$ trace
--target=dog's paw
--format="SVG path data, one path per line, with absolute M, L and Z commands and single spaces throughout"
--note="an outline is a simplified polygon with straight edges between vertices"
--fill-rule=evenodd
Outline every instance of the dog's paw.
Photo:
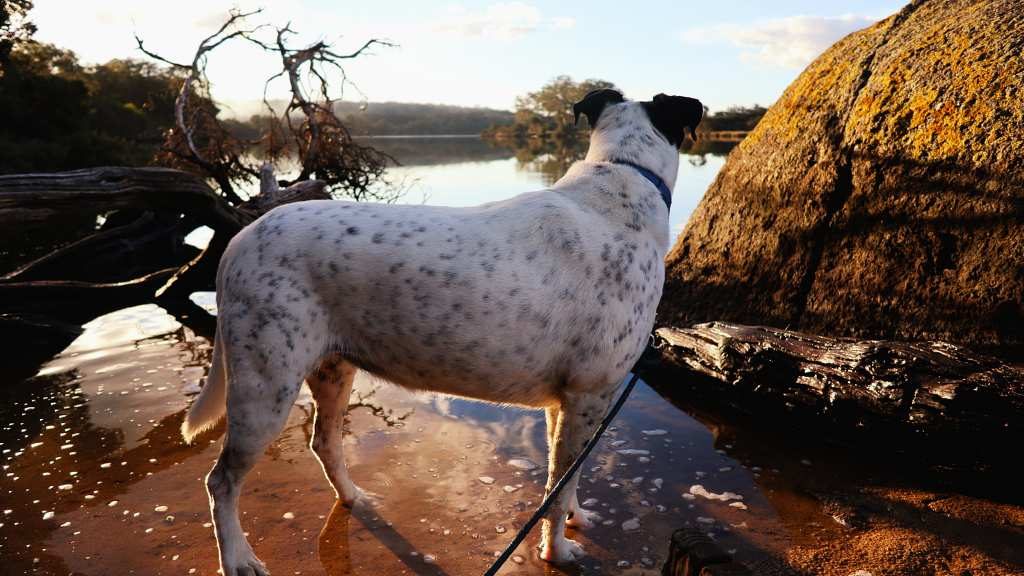
M 555 538 L 543 544 L 540 551 L 540 557 L 544 560 L 556 564 L 567 564 L 572 563 L 583 558 L 585 554 L 582 546 L 578 542 L 564 537 L 559 538 Z
M 364 507 L 375 507 L 383 498 L 375 493 L 360 488 L 353 483 L 350 487 L 346 488 L 343 495 L 339 497 L 343 505 L 349 508 Z
M 577 507 L 571 513 L 567 521 L 568 526 L 578 529 L 588 529 L 593 527 L 600 518 L 599 514 L 595 512 L 579 507 Z
M 250 550 L 248 554 L 232 560 L 222 562 L 222 573 L 227 576 L 270 576 L 270 573 L 263 564 Z

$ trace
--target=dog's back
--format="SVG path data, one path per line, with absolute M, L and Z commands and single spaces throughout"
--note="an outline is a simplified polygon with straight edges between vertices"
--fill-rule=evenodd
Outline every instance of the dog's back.
M 591 380 L 629 367 L 646 338 L 647 323 L 660 296 L 660 254 L 652 236 L 609 221 L 607 215 L 576 201 L 587 180 L 470 209 L 319 201 L 281 206 L 239 234 L 223 264 L 221 328 L 236 334 L 243 346 L 265 349 L 268 339 L 284 347 L 289 358 L 302 357 L 300 370 L 308 371 L 326 353 L 335 350 L 358 367 L 405 386 L 499 402 L 541 406 L 557 402 L 558 386 L 575 379 Z M 256 318 L 257 330 L 251 334 L 224 324 L 235 322 L 240 310 Z

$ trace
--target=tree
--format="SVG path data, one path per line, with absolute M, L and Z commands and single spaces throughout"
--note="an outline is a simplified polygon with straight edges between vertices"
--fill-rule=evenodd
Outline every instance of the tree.
M 48 44 L 29 40 L 14 46 L 0 78 L 0 173 L 65 170 L 100 165 L 140 166 L 151 163 L 167 130 L 172 124 L 174 96 L 180 77 L 165 68 L 133 60 L 117 60 L 91 67 L 82 66 L 73 52 Z
M 548 140 L 566 143 L 578 140 L 584 131 L 584 126 L 575 127 L 572 106 L 592 90 L 603 89 L 617 89 L 612 82 L 596 79 L 590 79 L 575 83 L 569 76 L 562 75 L 555 78 L 538 90 L 517 98 L 513 124 L 493 125 L 481 134 L 492 140 L 507 142 L 521 142 L 533 139 Z
M 0 76 L 2 76 L 10 55 L 15 45 L 28 41 L 36 30 L 35 26 L 27 20 L 27 14 L 33 6 L 32 0 L 0 0 Z
M 161 161 L 166 165 L 198 172 L 214 180 L 226 198 L 235 205 L 241 201 L 234 188 L 236 184 L 253 181 L 259 177 L 255 160 L 246 156 L 257 142 L 239 140 L 218 117 L 219 109 L 210 92 L 210 83 L 206 75 L 206 65 L 214 50 L 229 41 L 243 41 L 280 56 L 281 70 L 266 80 L 267 86 L 281 77 L 286 80 L 291 96 L 278 120 L 269 122 L 258 141 L 264 144 L 264 160 L 275 164 L 285 152 L 294 153 L 299 165 L 299 174 L 284 183 L 288 185 L 314 178 L 325 183 L 329 190 L 360 200 L 367 199 L 390 201 L 399 195 L 392 188 L 374 186 L 382 182 L 386 166 L 394 160 L 370 147 L 355 142 L 344 123 L 335 112 L 335 95 L 351 84 L 341 63 L 368 53 L 373 46 L 393 46 L 387 41 L 372 38 L 352 53 L 340 53 L 324 41 L 301 47 L 290 46 L 289 40 L 296 32 L 289 26 L 249 25 L 249 20 L 262 11 L 243 12 L 233 9 L 224 24 L 199 44 L 191 61 L 186 63 L 174 62 L 146 48 L 142 39 L 136 37 L 138 50 L 180 72 L 184 77 L 175 105 L 175 122 L 165 141 Z M 265 89 L 264 100 L 271 117 L 278 118 L 279 113 L 267 99 Z M 307 94 L 306 85 L 316 86 L 315 92 Z
M 516 99 L 517 121 L 520 114 L 529 121 L 535 122 L 537 117 L 551 121 L 556 129 L 573 125 L 572 105 L 579 101 L 590 91 L 600 89 L 616 89 L 614 84 L 605 80 L 591 79 L 576 83 L 570 76 L 563 75 L 555 78 L 538 90 Z

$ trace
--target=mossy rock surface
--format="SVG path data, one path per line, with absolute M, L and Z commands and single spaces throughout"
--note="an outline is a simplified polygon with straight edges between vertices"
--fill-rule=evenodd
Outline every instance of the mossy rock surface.
M 933 339 L 1018 349 L 1024 344 L 1024 26 L 1024 3 L 1019 0 L 924 0 L 911 3 L 895 15 L 839 41 L 816 60 L 794 81 L 753 131 L 730 155 L 667 258 L 667 281 L 658 319 L 661 325 L 683 325 L 713 320 L 772 325 L 835 335 L 898 339 Z

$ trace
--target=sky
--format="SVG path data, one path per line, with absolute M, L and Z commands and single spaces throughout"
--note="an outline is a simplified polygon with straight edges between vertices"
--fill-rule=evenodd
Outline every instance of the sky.
M 31 17 L 39 28 L 35 38 L 74 50 L 85 63 L 99 63 L 113 58 L 144 57 L 136 48 L 133 33 L 143 38 L 147 48 L 176 61 L 189 61 L 199 41 L 224 22 L 230 9 L 264 9 L 251 23 L 292 24 L 296 46 L 324 39 L 341 52 L 352 51 L 369 38 L 389 39 L 396 47 L 375 47 L 370 54 L 346 62 L 345 73 L 352 83 L 339 96 L 349 100 L 420 102 L 513 109 L 516 97 L 538 88 L 557 75 L 569 75 L 575 79 L 598 78 L 614 82 L 629 98 L 645 100 L 660 92 L 697 97 L 714 111 L 737 105 L 770 105 L 813 58 L 836 40 L 897 11 L 906 2 L 894 0 L 853 0 L 840 2 L 816 0 L 741 0 L 621 2 L 578 0 L 556 2 L 528 1 L 468 1 L 459 3 L 376 0 L 358 2 L 330 0 L 179 0 L 172 2 L 117 0 L 36 0 Z M 238 41 L 221 47 L 210 58 L 208 69 L 215 96 L 242 117 L 255 111 L 266 79 L 278 70 L 274 57 Z M 287 95 L 284 80 L 270 86 L 271 97 Z

